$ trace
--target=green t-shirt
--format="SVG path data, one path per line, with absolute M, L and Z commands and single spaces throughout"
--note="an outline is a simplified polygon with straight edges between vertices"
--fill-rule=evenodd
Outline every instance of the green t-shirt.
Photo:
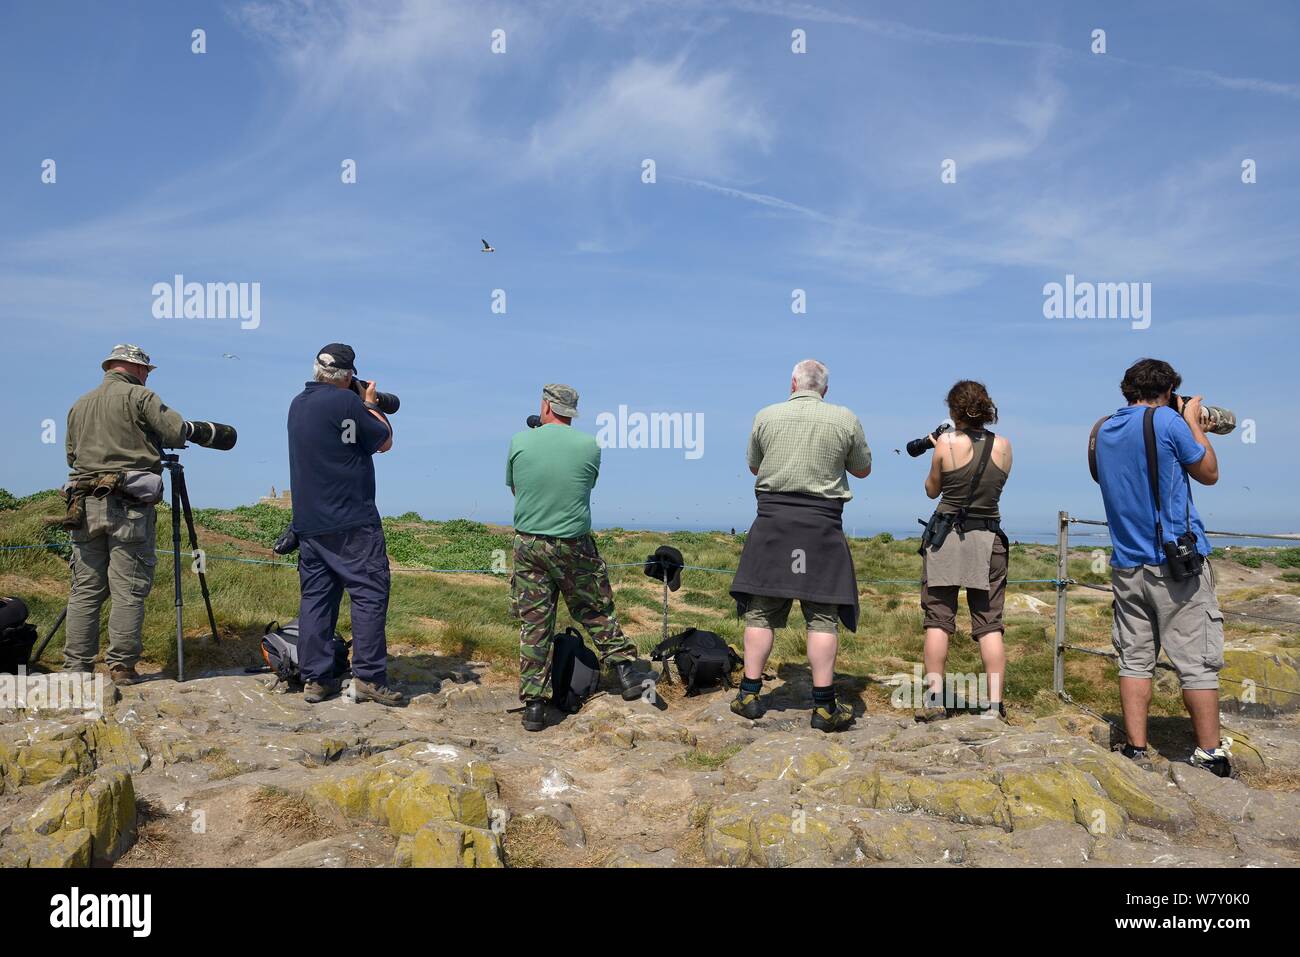
M 590 494 L 599 474 L 601 451 L 593 436 L 562 424 L 550 423 L 537 428 L 519 432 L 512 437 L 507 463 L 506 484 L 515 491 L 514 527 L 517 532 L 573 539 L 591 531 Z

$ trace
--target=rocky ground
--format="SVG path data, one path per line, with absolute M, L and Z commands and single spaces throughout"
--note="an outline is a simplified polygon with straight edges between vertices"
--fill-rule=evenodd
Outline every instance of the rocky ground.
M 1230 716 L 1241 780 L 1225 780 L 1162 758 L 1150 773 L 1110 752 L 1111 727 L 1079 711 L 1038 719 L 1012 712 L 1010 724 L 965 715 L 927 726 L 872 700 L 851 731 L 829 737 L 808 728 L 807 687 L 774 682 L 768 716 L 753 725 L 730 714 L 725 691 L 682 698 L 670 686 L 656 703 L 599 695 L 576 717 L 551 713 L 551 724 L 538 735 L 522 732 L 513 686 L 481 665 L 428 656 L 396 659 L 397 678 L 415 693 L 409 706 L 398 710 L 339 699 L 311 707 L 297 693 L 274 693 L 266 675 L 212 674 L 180 683 L 158 677 L 119 691 L 101 716 L 71 718 L 15 712 L 0 715 L 0 862 L 6 866 L 541 866 L 1076 865 L 1293 866 L 1300 863 L 1300 730 L 1295 717 Z

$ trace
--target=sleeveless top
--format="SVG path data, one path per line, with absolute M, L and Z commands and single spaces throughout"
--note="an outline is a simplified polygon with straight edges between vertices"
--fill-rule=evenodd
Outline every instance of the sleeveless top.
M 983 453 L 983 442 L 992 440 L 990 434 L 981 430 L 960 430 L 971 440 L 973 453 L 969 462 L 958 468 L 941 473 L 941 498 L 936 510 L 943 513 L 954 513 L 964 505 L 968 516 L 975 518 L 1000 519 L 999 500 L 1008 476 L 991 457 L 970 502 L 967 501 L 971 480 Z

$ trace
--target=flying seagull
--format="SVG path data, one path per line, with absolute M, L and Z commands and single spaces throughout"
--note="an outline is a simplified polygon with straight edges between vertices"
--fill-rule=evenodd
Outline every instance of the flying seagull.
M 483 248 L 481 252 L 490 253 L 495 252 L 494 247 L 490 245 L 486 239 L 482 239 Z
M 223 353 L 223 359 L 233 359 L 238 360 L 239 358 L 238 356 L 232 353 Z

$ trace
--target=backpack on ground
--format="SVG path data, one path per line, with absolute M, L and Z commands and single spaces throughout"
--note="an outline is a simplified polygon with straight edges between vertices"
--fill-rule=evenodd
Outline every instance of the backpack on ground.
M 553 637 L 552 691 L 552 704 L 558 709 L 570 714 L 578 713 L 584 702 L 598 691 L 601 677 L 599 658 L 587 645 L 579 632 L 570 625 L 564 632 Z
M 29 612 L 26 603 L 19 597 L 0 598 L 0 673 L 17 674 L 19 666 L 26 666 L 38 636 L 36 628 L 27 621 Z
M 671 657 L 685 686 L 687 695 L 693 695 L 701 689 L 724 685 L 731 688 L 731 672 L 744 661 L 718 634 L 693 627 L 660 643 L 651 654 L 651 660 L 662 661 Z
M 276 676 L 278 682 L 300 687 L 303 683 L 298 661 L 299 620 L 295 618 L 281 627 L 278 622 L 272 622 L 267 625 L 260 644 L 262 654 L 270 671 Z M 335 634 L 332 639 L 334 659 L 333 678 L 342 678 L 350 671 L 349 652 L 350 643 Z

